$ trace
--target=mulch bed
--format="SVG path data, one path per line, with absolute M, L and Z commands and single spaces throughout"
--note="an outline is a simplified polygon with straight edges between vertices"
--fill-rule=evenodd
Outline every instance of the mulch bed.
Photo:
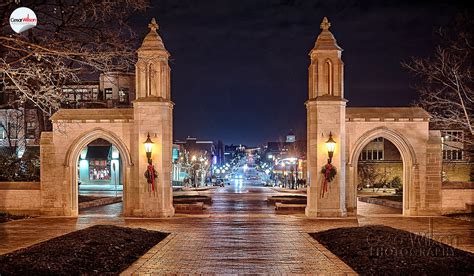
M 169 234 L 137 228 L 129 228 L 106 225 L 98 225 L 77 231 L 22 249 L 0 256 L 0 275 L 79 275 L 102 274 L 118 274 L 129 266 L 151 248 L 165 238 Z
M 29 218 L 29 216 L 19 215 L 13 215 L 8 213 L 2 212 L 0 212 L 0 223 L 3 223 L 11 221 L 16 220 L 27 218 Z
M 474 254 L 457 249 L 447 245 L 413 233 L 385 226 L 367 226 L 363 227 L 340 228 L 309 234 L 347 264 L 358 273 L 364 274 L 407 275 L 415 274 L 420 275 L 466 275 L 474 273 Z

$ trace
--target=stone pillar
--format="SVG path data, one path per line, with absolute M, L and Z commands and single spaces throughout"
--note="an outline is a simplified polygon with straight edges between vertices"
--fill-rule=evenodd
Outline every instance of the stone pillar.
M 307 137 L 308 177 L 309 185 L 307 193 L 308 197 L 306 211 L 307 217 L 337 217 L 346 216 L 345 199 L 345 168 L 346 164 L 345 155 L 345 113 L 346 101 L 343 97 L 343 63 L 341 59 L 342 50 L 329 30 L 330 24 L 326 17 L 321 24 L 322 32 L 318 37 L 314 47 L 310 53 L 311 61 L 309 68 L 309 98 L 306 103 L 307 111 Z M 321 189 L 323 181 L 322 168 L 328 161 L 328 154 L 325 144 L 329 137 L 329 133 L 332 133 L 333 139 L 337 142 L 332 162 L 338 171 L 334 180 L 330 183 L 328 193 L 321 198 Z
M 77 209 L 75 212 L 71 212 L 72 207 L 77 201 L 77 196 L 75 199 L 71 194 L 71 187 L 68 181 L 69 177 L 70 177 L 69 172 L 64 166 L 63 154 L 58 154 L 56 146 L 54 143 L 54 137 L 53 132 L 42 132 L 40 142 L 40 169 L 41 181 L 40 185 L 41 189 L 41 215 L 52 216 L 78 216 Z
M 158 27 L 154 19 L 149 25 L 150 30 L 138 51 L 138 61 L 136 65 L 136 87 L 137 99 L 133 102 L 134 110 L 134 137 L 135 141 L 132 145 L 132 150 L 136 164 L 134 174 L 139 193 L 140 209 L 134 211 L 134 216 L 155 217 L 166 217 L 174 215 L 172 188 L 171 183 L 172 161 L 172 116 L 173 104 L 170 99 L 170 69 L 168 63 L 169 53 L 165 48 L 161 38 L 156 31 Z M 147 138 L 148 132 L 154 144 L 151 159 L 158 174 L 155 185 L 155 192 L 151 191 L 144 175 L 148 166 L 144 143 Z
M 420 192 L 421 200 L 417 215 L 441 215 L 442 191 L 442 143 L 440 130 L 429 131 L 429 140 L 427 141 L 426 160 L 425 181 L 421 182 Z

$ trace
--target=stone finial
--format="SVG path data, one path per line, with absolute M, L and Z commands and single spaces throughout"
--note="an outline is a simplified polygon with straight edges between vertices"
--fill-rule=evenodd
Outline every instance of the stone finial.
M 152 31 L 156 31 L 159 27 L 159 26 L 156 21 L 155 18 L 152 18 L 151 22 L 148 24 L 148 28 Z
M 323 30 L 327 30 L 331 27 L 331 23 L 328 21 L 327 17 L 324 17 L 321 24 L 320 23 L 320 28 Z

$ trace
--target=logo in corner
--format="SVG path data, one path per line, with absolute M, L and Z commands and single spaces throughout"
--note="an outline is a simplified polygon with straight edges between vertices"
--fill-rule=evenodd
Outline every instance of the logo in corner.
M 32 28 L 36 26 L 37 24 L 37 18 L 35 13 L 30 9 L 26 7 L 21 7 L 16 9 L 15 9 L 12 13 L 10 17 L 10 25 L 13 30 L 17 33 L 20 33 Z

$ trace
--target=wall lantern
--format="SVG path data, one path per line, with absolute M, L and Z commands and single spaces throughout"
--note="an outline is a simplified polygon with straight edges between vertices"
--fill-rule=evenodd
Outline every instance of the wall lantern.
M 325 142 L 327 150 L 328 150 L 328 154 L 329 158 L 328 159 L 328 163 L 331 164 L 333 155 L 335 149 L 336 143 L 333 139 L 332 137 L 332 133 L 330 131 L 329 138 L 326 142 Z
M 153 145 L 154 144 L 150 137 L 149 133 L 148 132 L 146 141 L 144 143 L 146 154 L 148 161 L 148 163 L 152 164 L 151 163 L 151 157 Z

